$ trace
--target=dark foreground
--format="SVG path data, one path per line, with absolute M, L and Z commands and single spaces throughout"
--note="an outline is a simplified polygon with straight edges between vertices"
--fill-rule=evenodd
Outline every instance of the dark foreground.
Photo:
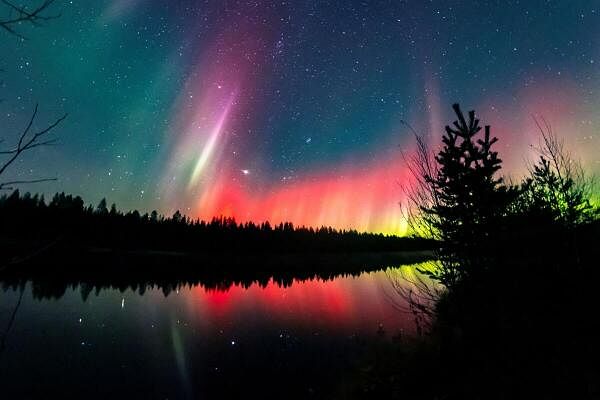
M 535 229 L 511 231 L 510 240 L 496 242 L 489 252 L 494 255 L 473 274 L 441 297 L 433 309 L 428 332 L 418 329 L 411 314 L 404 313 L 407 303 L 389 283 L 399 276 L 387 272 L 367 273 L 393 265 L 423 261 L 432 255 L 428 252 L 275 254 L 270 258 L 258 253 L 245 256 L 223 253 L 182 254 L 174 252 L 96 250 L 68 251 L 54 245 L 33 257 L 2 269 L 1 322 L 3 328 L 0 358 L 0 384 L 8 398 L 86 397 L 91 398 L 353 398 L 464 399 L 565 398 L 600 399 L 600 331 L 598 290 L 600 249 L 600 225 L 597 221 L 565 234 L 548 235 L 549 230 L 538 224 Z
M 70 262 L 41 269 L 39 263 L 22 270 L 5 270 L 0 305 L 0 323 L 3 328 L 0 358 L 0 383 L 7 398 L 217 398 L 390 398 L 427 399 L 600 398 L 600 356 L 597 283 L 600 274 L 597 269 L 598 246 L 593 246 L 597 225 L 586 234 L 576 262 L 562 254 L 540 253 L 543 246 L 535 246 L 536 253 L 530 254 L 523 248 L 503 252 L 498 265 L 440 299 L 429 331 L 420 336 L 404 300 L 389 283 L 403 277 L 393 271 L 361 273 L 382 268 L 386 255 L 372 255 L 370 261 L 350 254 L 333 263 L 321 255 L 312 271 L 280 267 L 283 259 L 252 263 L 254 271 L 263 271 L 261 277 L 215 275 L 197 276 L 173 260 L 159 268 L 162 258 L 155 254 L 146 256 L 155 261 L 155 268 L 136 264 L 131 255 L 121 259 L 123 263 L 101 267 L 102 254 L 81 264 L 92 268 L 76 268 Z M 356 265 L 343 274 L 340 266 L 351 259 Z M 428 253 L 416 253 L 411 261 L 426 259 Z

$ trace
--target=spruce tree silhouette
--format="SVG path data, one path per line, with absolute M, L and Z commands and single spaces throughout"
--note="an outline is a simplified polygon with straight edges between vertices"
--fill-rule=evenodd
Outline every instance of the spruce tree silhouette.
M 452 126 L 446 126 L 442 139 L 444 146 L 435 158 L 438 167 L 421 177 L 433 195 L 432 204 L 419 205 L 425 222 L 433 229 L 442 244 L 440 255 L 443 265 L 442 269 L 427 273 L 448 287 L 472 273 L 477 268 L 483 268 L 498 228 L 498 218 L 504 215 L 511 200 L 516 194 L 516 189 L 504 185 L 502 178 L 495 175 L 501 168 L 502 161 L 492 147 L 499 139 L 490 136 L 490 126 L 485 126 L 483 138 L 479 135 L 482 129 L 474 111 L 470 111 L 466 120 L 458 104 L 454 104 L 453 108 L 457 117 Z
M 102 198 L 98 205 L 96 209 L 97 213 L 104 215 L 105 215 L 109 213 L 109 211 L 107 207 L 107 203 L 105 198 Z

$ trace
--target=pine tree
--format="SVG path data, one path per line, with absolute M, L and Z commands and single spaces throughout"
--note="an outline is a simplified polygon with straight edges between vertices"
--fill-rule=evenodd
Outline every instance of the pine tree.
M 457 117 L 452 126 L 446 126 L 442 140 L 444 146 L 435 158 L 437 169 L 423 177 L 433 194 L 433 203 L 421 206 L 423 217 L 435 233 L 442 244 L 441 256 L 444 266 L 435 277 L 447 285 L 451 284 L 473 272 L 474 268 L 482 268 L 498 228 L 499 218 L 505 214 L 508 204 L 515 193 L 514 189 L 505 186 L 501 177 L 497 177 L 496 173 L 500 170 L 502 161 L 492 147 L 498 139 L 490 136 L 490 127 L 486 125 L 482 139 L 480 133 L 482 129 L 474 111 L 469 112 L 467 121 L 458 104 L 454 104 L 453 108 Z
M 96 212 L 99 214 L 104 215 L 108 214 L 107 202 L 105 198 L 102 198 L 98 205 L 96 209 Z

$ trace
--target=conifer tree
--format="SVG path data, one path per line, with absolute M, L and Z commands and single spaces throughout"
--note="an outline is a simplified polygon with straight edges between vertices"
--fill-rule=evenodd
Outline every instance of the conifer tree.
M 457 103 L 452 106 L 457 117 L 452 126 L 446 126 L 442 139 L 443 147 L 435 157 L 436 167 L 423 176 L 423 180 L 433 195 L 431 203 L 420 205 L 420 210 L 425 221 L 442 244 L 440 255 L 444 265 L 441 271 L 435 272 L 435 277 L 448 286 L 474 271 L 475 268 L 482 268 L 499 226 L 498 218 L 504 215 L 511 200 L 516 193 L 515 189 L 507 187 L 496 173 L 500 170 L 502 161 L 492 147 L 499 139 L 490 136 L 490 126 L 485 126 L 482 138 L 480 133 L 482 129 L 474 111 L 470 111 L 466 119 Z
M 107 202 L 105 198 L 102 198 L 98 205 L 96 209 L 96 212 L 99 214 L 104 215 L 108 214 Z

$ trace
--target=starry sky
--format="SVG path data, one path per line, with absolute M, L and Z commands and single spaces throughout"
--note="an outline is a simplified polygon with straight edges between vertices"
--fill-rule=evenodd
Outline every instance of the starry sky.
M 404 121 L 436 144 L 446 123 L 453 121 L 451 105 L 455 101 L 476 112 L 500 140 L 496 147 L 504 161 L 504 174 L 516 178 L 524 173 L 538 139 L 533 117 L 546 119 L 590 173 L 600 172 L 600 2 L 573 0 L 426 1 L 422 0 L 339 1 L 57 0 L 48 13 L 61 15 L 39 27 L 19 26 L 25 40 L 0 32 L 1 99 L 0 118 L 6 143 L 16 140 L 38 102 L 40 109 L 35 125 L 41 128 L 67 112 L 69 118 L 56 130 L 59 146 L 37 148 L 14 165 L 5 178 L 32 179 L 51 176 L 59 180 L 20 188 L 50 194 L 60 190 L 80 195 L 95 205 L 103 196 L 123 209 L 156 210 L 168 216 L 178 209 L 192 217 L 233 216 L 242 221 L 291 221 L 298 225 L 323 225 L 386 233 L 403 233 L 405 229 L 399 204 L 404 200 L 401 184 L 409 178 L 401 153 L 413 150 L 414 141 Z

